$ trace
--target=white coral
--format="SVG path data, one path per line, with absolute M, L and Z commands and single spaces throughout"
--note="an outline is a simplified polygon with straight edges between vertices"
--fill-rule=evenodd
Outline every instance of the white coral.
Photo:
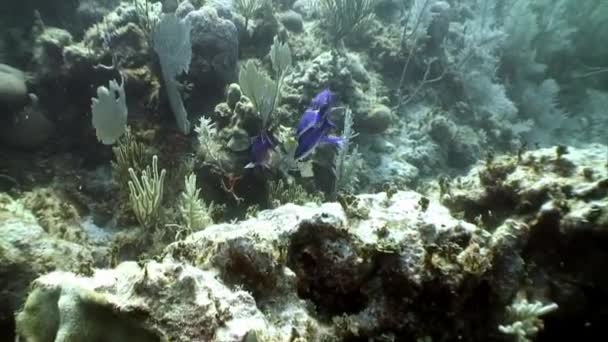
M 543 322 L 539 317 L 558 309 L 558 305 L 554 303 L 543 305 L 541 302 L 537 301 L 531 303 L 525 298 L 517 298 L 512 305 L 507 308 L 511 323 L 507 325 L 499 325 L 498 328 L 502 333 L 515 336 L 517 342 L 529 342 L 543 327 Z
M 126 129 L 128 111 L 126 103 L 126 96 L 124 88 L 124 80 L 119 84 L 114 80 L 109 81 L 109 88 L 102 86 L 98 87 L 97 92 L 97 98 L 93 97 L 91 106 L 92 114 L 92 122 L 93 126 L 96 130 L 96 136 L 103 144 L 110 145 L 112 144 L 125 133 Z
M 217 161 L 219 158 L 219 154 L 222 148 L 222 146 L 218 139 L 218 131 L 215 123 L 209 118 L 202 116 L 200 119 L 199 124 L 195 128 L 195 132 L 197 133 L 199 146 L 198 147 L 198 152 L 208 161 Z

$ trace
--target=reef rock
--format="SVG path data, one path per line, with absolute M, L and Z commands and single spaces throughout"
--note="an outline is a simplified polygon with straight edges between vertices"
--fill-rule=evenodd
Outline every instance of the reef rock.
M 363 114 L 356 118 L 355 129 L 359 132 L 367 134 L 379 134 L 383 133 L 388 129 L 395 118 L 390 108 L 381 104 L 377 104 Z
M 606 224 L 603 220 L 606 204 L 604 200 L 608 194 L 608 174 L 606 154 L 606 147 L 602 145 L 592 145 L 583 149 L 571 148 L 560 146 L 532 151 L 521 151 L 516 155 L 496 157 L 489 156 L 470 172 L 466 177 L 454 180 L 444 189 L 443 202 L 455 212 L 459 212 L 470 221 L 480 217 L 487 226 L 494 226 L 506 218 L 516 218 L 533 223 L 548 215 L 563 223 L 562 232 L 566 233 L 565 228 L 574 229 L 592 228 L 598 232 L 608 233 Z
M 304 31 L 304 25 L 302 16 L 298 13 L 292 10 L 288 10 L 279 14 L 278 17 L 279 20 L 287 30 L 298 33 Z
M 0 110 L 11 109 L 17 109 L 22 107 L 28 102 L 27 87 L 25 81 L 25 74 L 21 71 L 5 64 L 0 64 Z M 0 118 L 4 117 L 0 114 Z
M 414 192 L 398 192 L 389 196 L 382 194 L 342 198 L 340 203 L 312 204 L 301 206 L 291 204 L 259 213 L 256 217 L 242 222 L 213 225 L 167 247 L 161 260 L 141 263 L 125 262 L 113 269 L 96 271 L 90 278 L 63 272 L 55 272 L 36 279 L 24 309 L 17 315 L 17 332 L 27 341 L 43 340 L 48 334 L 76 338 L 86 336 L 121 341 L 136 335 L 142 341 L 173 340 L 194 341 L 293 340 L 311 341 L 340 340 L 351 337 L 374 338 L 387 334 L 415 338 L 423 336 L 461 336 L 470 342 L 476 336 L 487 336 L 487 329 L 494 331 L 495 303 L 501 309 L 506 302 L 492 300 L 493 275 L 519 270 L 503 270 L 493 265 L 510 265 L 510 259 L 521 252 L 515 240 L 525 239 L 527 226 L 514 223 L 505 224 L 499 236 L 493 236 L 469 223 L 453 218 L 445 207 Z M 459 321 L 453 325 L 435 325 L 439 321 Z M 499 289 L 512 294 L 514 289 Z
M 607 336 L 600 322 L 605 322 L 605 317 L 596 308 L 608 306 L 608 274 L 596 271 L 604 269 L 608 261 L 608 172 L 605 145 L 590 145 L 584 148 L 559 146 L 532 151 L 520 151 L 516 154 L 498 157 L 489 156 L 465 177 L 442 183 L 441 189 L 443 203 L 450 208 L 454 214 L 476 222 L 490 232 L 510 220 L 517 220 L 530 228 L 528 241 L 523 248 L 525 265 L 512 262 L 510 267 L 523 267 L 527 275 L 527 291 L 541 298 L 547 298 L 559 305 L 559 310 L 544 319 L 546 331 L 556 328 L 548 340 L 558 339 L 565 334 L 569 336 Z M 583 317 L 586 324 L 571 324 Z M 508 277 L 504 277 L 503 285 L 509 283 Z
M 372 100 L 369 96 L 372 76 L 363 67 L 357 54 L 351 53 L 344 56 L 325 51 L 310 61 L 301 62 L 286 76 L 283 92 L 283 102 L 298 109 L 292 112 L 299 112 L 301 106 L 306 103 L 319 91 L 328 87 L 337 94 L 338 98 L 343 100 L 352 110 L 355 117 L 366 110 Z
M 0 294 L 0 331 L 4 332 L 11 331 L 8 328 L 13 320 L 13 314 L 21 305 L 25 299 L 30 282 L 42 274 L 55 270 L 62 270 L 80 273 L 87 273 L 93 263 L 91 251 L 79 244 L 60 239 L 48 233 L 40 226 L 36 217 L 19 202 L 13 200 L 8 196 L 0 194 Z M 1 339 L 6 337 L 3 333 Z
M 28 149 L 40 147 L 48 140 L 53 133 L 55 128 L 54 124 L 50 121 L 37 105 L 31 105 L 24 108 L 20 111 L 15 113 L 8 121 L 0 126 L 0 141 L 13 147 Z
M 47 27 L 36 39 L 33 49 L 33 58 L 36 69 L 37 77 L 48 78 L 57 77 L 61 72 L 64 61 L 63 58 L 63 52 L 65 48 L 73 43 L 72 35 L 67 31 L 59 28 Z
M 214 7 L 208 6 L 204 6 L 198 10 L 189 12 L 184 18 L 191 25 L 192 58 L 189 75 L 196 86 L 203 88 L 210 86 L 215 89 L 223 90 L 225 85 L 231 81 L 236 79 L 237 72 L 238 50 L 238 33 L 235 25 L 230 20 L 220 17 Z

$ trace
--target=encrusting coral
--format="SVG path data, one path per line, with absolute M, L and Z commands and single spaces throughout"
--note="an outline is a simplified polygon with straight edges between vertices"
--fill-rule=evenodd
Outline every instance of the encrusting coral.
M 164 179 L 167 171 L 163 168 L 159 173 L 158 164 L 158 158 L 155 154 L 152 159 L 152 164 L 146 168 L 146 170 L 141 171 L 141 175 L 138 176 L 132 168 L 128 168 L 131 179 L 128 183 L 130 194 L 129 196 L 131 207 L 137 219 L 142 226 L 147 229 L 152 229 L 160 224 L 161 208 L 163 198 L 164 186 Z

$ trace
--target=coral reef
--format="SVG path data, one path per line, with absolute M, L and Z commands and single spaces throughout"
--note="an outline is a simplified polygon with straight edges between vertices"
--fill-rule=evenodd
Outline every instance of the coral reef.
M 566 0 L 186 0 L 9 1 L 0 11 L 0 329 L 2 341 L 299 341 L 537 341 L 605 339 L 608 277 L 600 271 L 608 262 L 608 161 L 605 138 L 608 97 L 608 49 L 598 41 L 607 34 L 608 4 Z
M 288 75 L 285 80 L 284 102 L 288 105 L 298 108 L 304 103 L 308 102 L 318 90 L 327 87 L 337 92 L 338 98 L 343 99 L 355 114 L 364 112 L 372 104 L 368 102 L 374 97 L 367 96 L 363 93 L 372 89 L 371 77 L 361 64 L 361 62 L 355 54 L 339 55 L 331 51 L 323 53 L 314 59 L 296 66 L 294 71 Z
M 109 330 L 117 340 L 135 332 L 148 340 L 184 338 L 188 340 L 240 340 L 248 336 L 283 340 L 296 337 L 317 340 L 340 340 L 352 338 L 378 338 L 382 336 L 443 339 L 458 335 L 469 341 L 501 340 L 501 330 L 517 333 L 508 306 L 524 291 L 530 299 L 557 302 L 559 309 L 535 319 L 525 336 L 549 334 L 559 330 L 560 322 L 591 308 L 579 304 L 581 296 L 591 303 L 597 295 L 576 284 L 602 284 L 602 277 L 592 271 L 597 266 L 580 267 L 587 254 L 601 264 L 606 171 L 605 161 L 597 152 L 605 148 L 598 145 L 585 150 L 561 147 L 490 158 L 464 178 L 442 183 L 440 197 L 446 208 L 434 199 L 411 191 L 397 191 L 339 199 L 339 203 L 287 205 L 264 211 L 245 221 L 212 225 L 168 246 L 157 261 L 125 262 L 112 269 L 101 269 L 86 277 L 57 271 L 36 279 L 26 304 L 17 316 L 17 331 L 23 338 L 38 339 L 50 329 L 66 336 L 81 336 L 84 328 L 106 338 Z M 33 218 L 8 199 L 5 212 Z M 60 323 L 49 322 L 40 314 L 50 310 Z M 582 244 L 589 247 L 586 255 L 571 250 Z M 560 250 L 571 257 L 567 261 L 555 255 Z M 76 322 L 66 317 L 80 317 Z
M 412 336 L 447 336 L 457 333 L 472 338 L 489 333 L 478 329 L 496 329 L 495 325 L 476 324 L 463 327 L 456 325 L 448 331 L 426 322 L 453 317 L 471 317 L 491 319 L 494 306 L 487 306 L 483 312 L 469 310 L 469 301 L 480 299 L 480 293 L 491 294 L 492 288 L 487 285 L 494 273 L 503 273 L 493 264 L 494 252 L 505 248 L 503 242 L 490 243 L 492 236 L 471 224 L 451 218 L 447 209 L 432 201 L 423 205 L 424 197 L 412 192 L 399 192 L 389 198 L 384 194 L 363 196 L 358 199 L 369 212 L 366 219 L 349 219 L 337 203 L 303 206 L 289 204 L 271 211 L 263 211 L 256 217 L 241 223 L 213 225 L 167 247 L 161 262 L 148 261 L 142 267 L 132 263 L 123 263 L 113 270 L 98 270 L 92 278 L 78 278 L 66 273 L 52 273 L 37 280 L 24 310 L 17 316 L 18 331 L 25 336 L 38 336 L 42 330 L 30 328 L 41 318 L 37 312 L 52 303 L 39 301 L 40 296 L 48 294 L 48 300 L 62 302 L 73 296 L 82 300 L 93 297 L 90 304 L 97 311 L 111 306 L 116 317 L 124 316 L 124 322 L 131 322 L 131 333 L 145 327 L 157 333 L 158 338 L 174 338 L 223 340 L 222 335 L 238 340 L 255 331 L 280 339 L 296 336 L 376 336 L 390 332 Z M 78 305 L 60 308 L 59 317 L 78 315 Z M 66 323 L 54 328 L 77 334 L 80 327 Z M 115 324 L 108 320 L 99 320 L 95 331 Z M 428 300 L 437 303 L 438 309 L 426 308 Z M 80 288 L 74 295 L 63 288 Z M 311 311 L 305 300 L 311 301 L 316 310 Z M 189 318 L 189 313 L 199 312 L 198 316 Z M 59 298 L 49 293 L 62 293 Z M 447 317 L 445 307 L 451 308 Z
M 558 304 L 560 309 L 549 315 L 551 319 L 545 322 L 545 327 L 555 327 L 566 322 L 572 323 L 584 316 L 587 323 L 603 321 L 602 315 L 595 311 L 596 305 L 605 305 L 606 294 L 602 290 L 595 292 L 592 288 L 598 289 L 605 288 L 608 279 L 594 271 L 606 261 L 606 215 L 607 177 L 605 145 L 591 145 L 585 149 L 569 148 L 561 146 L 533 151 L 521 151 L 516 155 L 491 158 L 472 170 L 468 176 L 450 181 L 443 188 L 442 201 L 457 215 L 481 224 L 491 230 L 509 220 L 516 220 L 528 226 L 530 231 L 528 241 L 524 248 L 525 265 L 520 263 L 520 267 L 524 267 L 529 279 L 526 288 L 529 292 Z M 590 289 L 586 284 L 593 284 Z

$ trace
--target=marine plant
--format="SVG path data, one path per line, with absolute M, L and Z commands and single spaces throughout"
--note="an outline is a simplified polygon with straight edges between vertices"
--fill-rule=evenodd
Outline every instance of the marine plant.
M 241 70 L 239 74 L 239 83 L 242 91 L 251 101 L 261 121 L 261 127 L 259 133 L 251 139 L 252 142 L 250 147 L 251 161 L 244 167 L 251 168 L 259 166 L 268 167 L 268 160 L 271 152 L 274 148 L 274 142 L 271 136 L 270 129 L 270 118 L 278 105 L 281 95 L 281 88 L 285 77 L 291 66 L 292 62 L 291 51 L 287 43 L 279 41 L 278 37 L 275 36 L 273 44 L 270 50 L 270 57 L 275 75 L 275 80 L 272 79 L 250 59 Z
M 147 156 L 145 147 L 142 143 L 138 142 L 131 132 L 131 130 L 128 126 L 125 133 L 112 148 L 114 158 L 111 162 L 112 173 L 114 182 L 120 186 L 128 184 L 129 176 L 129 169 L 133 169 L 137 173 L 141 172 L 144 168 L 145 160 Z
M 236 12 L 242 15 L 245 19 L 245 30 L 247 30 L 248 25 L 249 21 L 255 14 L 259 10 L 270 3 L 268 0 L 233 0 L 233 6 Z
M 311 202 L 316 203 L 321 203 L 324 199 L 322 194 L 311 194 L 302 186 L 296 183 L 287 183 L 281 179 L 275 182 L 271 182 L 269 186 L 269 198 L 272 206 L 277 207 L 287 203 L 291 203 L 301 205 Z
M 138 25 L 142 30 L 145 33 L 146 37 L 151 38 L 154 31 L 158 23 L 158 16 L 162 11 L 162 2 L 153 2 L 149 0 L 131 0 L 132 3 L 136 11 L 138 18 Z
M 275 73 L 276 89 L 275 108 L 277 105 L 280 98 L 280 91 L 284 80 L 292 65 L 292 55 L 291 50 L 286 42 L 281 42 L 276 35 L 273 40 L 273 44 L 270 50 L 270 57 L 272 65 L 273 70 Z
M 337 153 L 334 160 L 334 165 L 333 172 L 335 177 L 332 192 L 332 198 L 336 198 L 337 194 L 342 191 L 353 193 L 358 182 L 359 182 L 358 173 L 362 167 L 361 163 L 362 157 L 355 146 L 351 151 L 351 144 L 353 139 L 357 136 L 352 127 L 353 125 L 352 112 L 348 107 L 345 112 L 344 125 L 342 136 L 342 143 L 339 145 Z
M 198 142 L 197 154 L 203 158 L 208 162 L 218 162 L 220 159 L 220 151 L 222 150 L 222 146 L 219 141 L 218 132 L 216 125 L 217 124 L 213 122 L 208 117 L 203 116 L 199 119 L 199 123 L 194 129 L 197 134 Z
M 181 216 L 184 223 L 185 228 L 189 231 L 199 230 L 204 228 L 213 222 L 210 214 L 213 209 L 213 204 L 207 206 L 200 198 L 200 189 L 196 187 L 196 174 L 188 174 L 184 180 L 184 191 L 182 192 L 180 201 L 178 207 Z
M 277 87 L 276 82 L 271 79 L 253 60 L 248 60 L 239 72 L 239 84 L 243 92 L 251 101 L 257 113 L 262 121 L 263 125 L 269 121 L 270 116 L 273 111 L 277 96 Z
M 153 46 L 159 58 L 165 87 L 170 105 L 176 120 L 178 129 L 184 134 L 190 133 L 190 123 L 187 118 L 188 114 L 184 106 L 175 77 L 182 73 L 188 73 L 192 56 L 192 50 L 189 25 L 174 14 L 164 14 L 161 20 L 155 28 L 153 32 Z
M 372 16 L 376 0 L 318 0 L 320 11 L 321 21 L 326 28 L 334 45 L 339 46 L 344 38 L 360 29 Z
M 158 169 L 158 158 L 155 154 L 152 159 L 152 165 L 147 167 L 138 177 L 133 168 L 129 168 L 128 171 L 131 179 L 128 183 L 130 191 L 130 196 L 129 196 L 131 207 L 139 223 L 146 229 L 153 229 L 159 222 L 160 213 L 164 187 L 164 181 L 166 174 L 165 168 L 160 173 Z
M 257 66 L 253 60 L 248 60 L 246 64 L 241 68 L 239 75 L 239 84 L 243 92 L 252 102 L 262 121 L 262 127 L 268 128 L 270 116 L 278 104 L 280 97 L 280 90 L 284 79 L 291 65 L 292 61 L 291 51 L 289 47 L 286 43 L 280 41 L 276 36 L 270 50 L 270 56 L 273 70 L 275 73 L 275 80 L 271 79 L 261 68 Z
M 403 89 L 408 71 L 416 55 L 415 52 L 418 47 L 420 41 L 426 38 L 428 29 L 432 22 L 434 15 L 431 10 L 438 0 L 414 0 L 408 9 L 405 1 L 403 1 L 403 11 L 407 13 L 403 19 L 404 21 L 402 29 L 400 45 L 401 49 L 407 49 L 407 57 L 403 67 L 397 88 L 397 97 L 398 103 L 396 107 L 400 108 L 416 97 L 417 94 L 426 86 L 430 84 L 441 80 L 446 72 L 446 69 L 438 75 L 431 76 L 431 69 L 433 65 L 437 60 L 436 58 L 431 58 L 424 62 L 426 65 L 422 78 L 407 96 L 402 96 Z

